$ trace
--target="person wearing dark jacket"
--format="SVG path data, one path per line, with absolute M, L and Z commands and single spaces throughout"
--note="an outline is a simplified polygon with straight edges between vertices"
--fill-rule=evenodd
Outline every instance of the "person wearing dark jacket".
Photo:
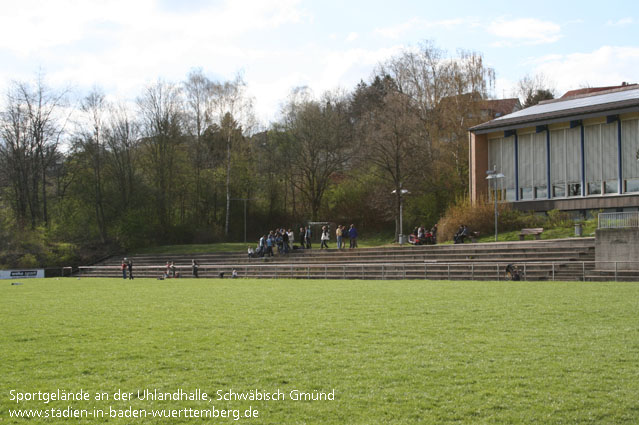
M 354 225 L 355 224 L 351 224 L 348 232 L 350 241 L 350 248 L 357 248 L 357 241 L 358 233 Z
M 305 240 L 306 230 L 303 226 L 302 228 L 301 226 L 299 234 L 300 240 L 300 245 L 302 249 L 305 248 Z
M 199 266 L 198 262 L 194 259 L 192 259 L 192 266 L 191 264 L 192 269 L 192 273 L 193 277 L 197 278 L 199 277 L 198 272 L 199 274 Z

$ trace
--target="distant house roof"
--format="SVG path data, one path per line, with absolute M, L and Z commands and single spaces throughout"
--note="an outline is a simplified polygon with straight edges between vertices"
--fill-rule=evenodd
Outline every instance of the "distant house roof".
M 509 98 L 507 99 L 499 99 L 483 100 L 481 105 L 481 109 L 489 112 L 490 115 L 495 118 L 510 114 L 517 111 L 522 109 L 522 106 L 518 98 Z
M 583 95 L 586 95 L 599 92 L 622 88 L 624 87 L 639 86 L 639 85 L 635 84 L 621 83 L 623 84 L 618 86 L 596 87 L 592 87 L 573 90 L 566 92 L 560 99 L 565 99 Z
M 470 128 L 472 132 L 482 133 L 528 127 L 541 124 L 547 124 L 587 118 L 604 114 L 617 114 L 621 113 L 639 111 L 639 85 L 628 85 L 623 87 L 581 95 L 576 95 L 567 99 L 562 98 L 545 101 L 531 107 L 523 109 Z

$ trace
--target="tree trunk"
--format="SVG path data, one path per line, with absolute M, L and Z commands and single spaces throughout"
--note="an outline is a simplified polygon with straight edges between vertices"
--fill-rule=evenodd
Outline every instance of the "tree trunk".
M 230 130 L 227 136 L 227 164 L 226 187 L 226 207 L 225 230 L 225 235 L 228 239 L 229 231 L 230 206 L 230 183 L 231 161 L 231 135 Z

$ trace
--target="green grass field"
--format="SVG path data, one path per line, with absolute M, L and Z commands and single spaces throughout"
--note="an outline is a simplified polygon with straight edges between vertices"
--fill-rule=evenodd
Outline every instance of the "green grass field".
M 477 424 L 636 424 L 639 416 L 639 283 L 438 282 L 426 281 L 181 280 L 60 279 L 26 280 L 19 287 L 0 280 L 0 424 L 55 423 L 101 423 L 136 424 L 154 423 L 349 424 L 439 424 L 446 423 Z M 243 413 L 250 406 L 259 412 L 259 418 L 170 418 L 17 419 L 10 417 L 10 409 L 65 409 L 69 406 L 86 410 L 167 409 L 236 409 Z M 148 389 L 166 392 L 201 390 L 216 399 L 217 390 L 283 392 L 285 401 L 148 401 L 135 398 L 138 390 Z M 11 402 L 12 392 L 57 391 L 89 391 L 92 401 Z M 297 401 L 289 399 L 291 389 L 314 394 L 334 391 L 335 400 Z M 112 398 L 115 391 L 133 392 L 133 401 L 119 401 Z M 96 392 L 107 392 L 110 400 L 92 400 Z

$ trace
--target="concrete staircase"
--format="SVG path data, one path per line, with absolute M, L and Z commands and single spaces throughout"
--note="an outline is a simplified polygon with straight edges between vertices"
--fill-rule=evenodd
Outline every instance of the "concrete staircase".
M 196 259 L 200 265 L 199 277 L 219 277 L 220 273 L 229 278 L 234 268 L 240 277 L 266 278 L 343 279 L 440 279 L 463 280 L 501 280 L 505 278 L 504 269 L 507 264 L 516 264 L 522 272 L 522 280 L 612 280 L 609 275 L 595 270 L 594 238 L 571 238 L 569 239 L 453 245 L 414 246 L 347 249 L 343 250 L 329 249 L 296 250 L 286 255 L 251 259 L 243 252 L 237 253 L 232 252 L 188 255 L 140 255 L 126 256 L 134 262 L 134 276 L 156 278 L 164 274 L 166 261 L 173 261 L 181 277 L 191 277 L 191 260 Z M 80 275 L 87 277 L 121 277 L 120 267 L 121 257 L 112 257 L 96 265 L 80 268 Z M 627 278 L 639 281 L 639 276 L 628 274 Z

